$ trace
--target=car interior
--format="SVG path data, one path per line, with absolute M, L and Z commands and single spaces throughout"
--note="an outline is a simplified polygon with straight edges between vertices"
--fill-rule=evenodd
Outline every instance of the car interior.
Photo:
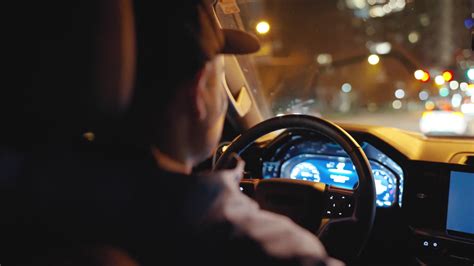
M 224 84 L 229 105 L 221 143 L 211 158 L 196 167 L 196 171 L 229 168 L 234 154 L 238 154 L 246 163 L 240 190 L 259 204 L 261 208 L 285 215 L 317 236 L 331 255 L 350 265 L 474 265 L 474 60 L 474 2 L 467 0 L 217 0 L 210 3 L 220 27 L 245 30 L 256 35 L 262 43 L 261 51 L 252 55 L 226 55 Z M 51 254 L 64 245 L 64 232 L 71 232 L 67 239 L 86 239 L 89 231 L 102 232 L 96 239 L 114 238 L 113 213 L 140 207 L 127 205 L 138 184 L 117 181 L 128 175 L 142 174 L 152 165 L 144 154 L 137 152 L 121 119 L 126 116 L 142 61 L 139 40 L 144 30 L 157 30 L 140 17 L 140 1 L 122 0 L 52 1 L 32 4 L 26 11 L 19 2 L 15 8 L 28 20 L 14 20 L 7 59 L 11 74 L 6 76 L 16 87 L 2 89 L 0 100 L 2 126 L 0 137 L 0 202 L 3 228 L 0 239 L 0 265 L 29 265 L 34 258 Z M 69 224 L 83 223 L 83 227 L 70 231 Z M 102 212 L 89 215 L 90 206 Z

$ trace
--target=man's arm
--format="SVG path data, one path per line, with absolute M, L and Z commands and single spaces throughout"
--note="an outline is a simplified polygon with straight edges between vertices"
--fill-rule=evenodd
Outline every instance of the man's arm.
M 260 209 L 257 203 L 239 191 L 238 183 L 239 179 L 235 177 L 242 172 L 243 165 L 239 165 L 233 170 L 226 170 L 214 173 L 211 177 L 213 182 L 219 182 L 224 188 L 209 213 L 209 222 L 223 223 L 230 223 L 235 231 L 236 239 L 248 239 L 252 241 L 270 258 L 287 262 L 292 261 L 300 265 L 343 265 L 343 263 L 328 257 L 324 247 L 317 237 L 305 229 L 296 224 L 288 217 Z

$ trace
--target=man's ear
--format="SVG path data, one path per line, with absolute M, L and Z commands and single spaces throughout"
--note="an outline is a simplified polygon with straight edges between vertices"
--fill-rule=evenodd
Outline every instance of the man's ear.
M 205 67 L 197 72 L 195 76 L 191 85 L 189 106 L 192 112 L 198 120 L 204 120 L 207 116 L 207 110 L 204 97 L 204 92 L 206 85 L 206 74 Z

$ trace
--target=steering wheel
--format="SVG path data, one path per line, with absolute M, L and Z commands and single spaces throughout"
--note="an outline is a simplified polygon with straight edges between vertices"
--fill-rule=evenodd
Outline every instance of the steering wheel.
M 307 131 L 329 138 L 343 148 L 354 164 L 359 180 L 358 185 L 352 190 L 347 190 L 316 182 L 283 178 L 257 179 L 243 179 L 240 184 L 242 190 L 246 190 L 248 195 L 255 199 L 259 204 L 261 208 L 289 216 L 294 221 L 317 235 L 323 243 L 330 255 L 346 261 L 354 261 L 359 257 L 367 241 L 373 225 L 376 208 L 376 197 L 374 180 L 369 162 L 361 147 L 345 130 L 333 123 L 320 118 L 304 115 L 287 115 L 269 119 L 249 129 L 232 141 L 216 163 L 215 169 L 228 169 L 234 159 L 233 154 L 240 155 L 258 139 L 267 134 L 281 129 Z

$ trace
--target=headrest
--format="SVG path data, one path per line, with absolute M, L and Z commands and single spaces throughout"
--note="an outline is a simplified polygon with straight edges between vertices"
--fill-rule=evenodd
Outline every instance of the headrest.
M 132 0 L 100 0 L 78 1 L 54 0 L 50 1 L 29 1 L 27 8 L 24 1 L 8 11 L 17 15 L 16 19 L 11 21 L 9 32 L 4 37 L 8 42 L 6 63 L 9 70 L 7 79 L 13 79 L 0 89 L 0 121 L 3 125 L 0 135 L 2 142 L 19 141 L 31 142 L 33 136 L 49 136 L 51 132 L 64 132 L 88 127 L 92 123 L 96 123 L 106 117 L 115 117 L 125 111 L 131 98 L 135 77 L 135 32 L 133 6 Z

